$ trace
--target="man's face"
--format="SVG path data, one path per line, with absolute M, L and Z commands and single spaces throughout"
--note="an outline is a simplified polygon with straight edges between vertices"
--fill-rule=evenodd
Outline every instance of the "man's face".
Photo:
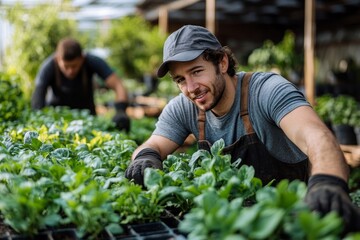
M 64 60 L 60 58 L 57 58 L 57 60 L 60 70 L 65 76 L 65 77 L 69 79 L 73 79 L 76 77 L 80 70 L 84 60 L 84 57 L 81 56 L 73 60 L 67 61 Z
M 168 66 L 171 75 L 174 81 L 178 86 L 182 93 L 187 97 L 202 110 L 207 111 L 215 108 L 221 99 L 225 88 L 225 80 L 223 76 L 215 66 L 210 62 L 204 60 L 201 56 L 190 62 L 170 62 Z

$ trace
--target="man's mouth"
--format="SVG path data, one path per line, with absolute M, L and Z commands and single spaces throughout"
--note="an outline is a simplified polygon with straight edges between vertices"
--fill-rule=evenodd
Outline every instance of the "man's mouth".
M 205 101 L 205 97 L 207 93 L 205 90 L 203 93 L 202 91 L 199 95 L 198 93 L 194 98 L 193 96 L 193 100 L 200 103 L 201 102 Z

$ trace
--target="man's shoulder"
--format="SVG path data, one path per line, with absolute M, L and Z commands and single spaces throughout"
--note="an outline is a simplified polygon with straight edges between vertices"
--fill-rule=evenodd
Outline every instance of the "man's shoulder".
M 108 67 L 108 68 L 110 67 L 106 61 L 102 58 L 99 56 L 95 55 L 91 53 L 86 53 L 85 56 L 85 62 L 88 66 L 95 67 L 102 67 L 100 68 Z
M 43 61 L 42 65 L 45 66 L 53 66 L 54 64 L 55 55 L 54 53 L 50 55 Z
M 46 58 L 41 64 L 41 65 L 39 69 L 39 73 L 42 74 L 50 74 L 54 71 L 55 67 L 55 65 L 54 54 L 52 54 Z
M 272 72 L 254 72 L 252 78 L 252 80 L 250 82 L 250 89 L 253 90 L 260 88 L 276 88 L 280 86 L 280 85 L 288 82 L 286 79 L 279 74 Z
M 275 78 L 282 77 L 278 74 L 273 72 L 254 72 L 253 75 L 254 80 L 260 81 L 264 81 Z
M 91 53 L 85 53 L 85 59 L 89 61 L 99 61 L 104 62 L 105 60 L 101 58 L 101 57 Z

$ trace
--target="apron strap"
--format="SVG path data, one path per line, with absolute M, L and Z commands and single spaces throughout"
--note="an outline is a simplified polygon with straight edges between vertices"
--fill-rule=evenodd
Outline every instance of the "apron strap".
M 54 57 L 55 73 L 56 87 L 57 85 L 58 89 L 61 89 L 61 80 L 60 71 L 56 58 Z
M 88 80 L 85 68 L 85 63 L 84 61 L 82 68 L 82 82 L 83 86 L 84 90 L 83 88 L 84 97 L 87 97 L 89 92 L 88 87 Z
M 198 140 L 205 140 L 205 124 L 206 116 L 204 111 L 203 110 L 199 110 L 198 119 L 199 138 Z
M 240 116 L 242 119 L 245 129 L 245 134 L 254 133 L 254 131 L 249 118 L 248 109 L 248 97 L 249 83 L 251 79 L 252 73 L 253 72 L 247 72 L 243 78 L 242 82 L 241 91 L 241 103 Z M 199 109 L 198 119 L 199 139 L 197 140 L 205 140 L 205 126 L 206 116 L 204 111 L 200 110 Z
M 243 122 L 246 134 L 254 133 L 254 131 L 252 125 L 250 121 L 248 110 L 248 103 L 249 87 L 250 79 L 251 81 L 252 72 L 247 72 L 243 78 L 241 88 L 241 101 L 240 112 L 240 116 Z

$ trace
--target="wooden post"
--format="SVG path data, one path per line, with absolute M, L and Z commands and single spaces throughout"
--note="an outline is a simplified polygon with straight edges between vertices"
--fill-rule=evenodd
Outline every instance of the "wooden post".
M 162 33 L 167 33 L 168 31 L 168 8 L 165 6 L 160 6 L 159 9 L 159 28 Z
M 315 85 L 314 62 L 314 48 L 315 26 L 315 0 L 305 0 L 305 11 L 304 34 L 304 74 L 305 94 L 310 104 L 314 106 L 315 100 Z
M 215 29 L 216 11 L 216 5 L 215 0 L 206 0 L 206 28 L 211 32 L 214 34 L 215 34 L 216 29 Z
M 195 3 L 201 1 L 199 0 L 179 0 L 166 4 L 162 5 L 159 7 L 158 8 L 158 22 L 160 30 L 166 33 L 167 33 L 168 29 L 168 17 L 169 11 L 174 10 L 180 9 L 191 5 Z M 214 1 L 216 0 L 212 0 Z

